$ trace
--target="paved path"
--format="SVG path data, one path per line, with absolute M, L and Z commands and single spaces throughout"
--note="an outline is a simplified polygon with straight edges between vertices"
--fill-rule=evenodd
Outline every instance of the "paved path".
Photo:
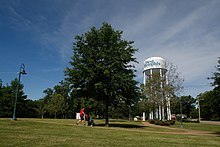
M 219 132 L 208 131 L 192 130 L 187 129 L 183 128 L 172 128 L 170 127 L 157 125 L 151 124 L 148 122 L 142 122 L 144 126 L 147 126 L 159 128 L 166 128 L 168 130 L 172 130 L 172 131 L 154 132 L 155 133 L 170 134 L 185 134 L 192 135 L 196 135 L 205 136 L 203 135 L 210 136 L 215 136 L 220 137 L 220 136 Z M 208 122 L 202 122 L 205 123 L 210 123 Z M 219 124 L 218 122 L 217 124 Z
M 199 121 L 203 124 L 211 124 L 220 125 L 220 121 Z

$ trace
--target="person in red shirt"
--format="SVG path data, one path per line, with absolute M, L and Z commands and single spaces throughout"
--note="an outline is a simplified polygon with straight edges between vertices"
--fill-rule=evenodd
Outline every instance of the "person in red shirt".
M 80 119 L 76 124 L 78 125 L 79 122 L 83 123 L 83 122 L 85 118 L 85 108 L 82 108 L 80 111 Z

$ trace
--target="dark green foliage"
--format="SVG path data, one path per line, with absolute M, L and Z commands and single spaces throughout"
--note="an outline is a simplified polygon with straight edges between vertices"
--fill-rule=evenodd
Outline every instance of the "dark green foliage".
M 178 97 L 171 99 L 170 104 L 171 102 L 171 110 L 172 114 L 180 114 L 180 101 Z
M 195 105 L 196 99 L 192 97 L 190 95 L 188 96 L 183 96 L 181 97 L 182 107 L 182 113 L 186 115 L 188 119 L 190 116 L 190 112 L 191 112 L 194 107 L 195 109 Z
M 208 92 L 203 95 L 205 97 L 200 100 L 202 100 L 201 102 L 201 106 L 204 107 L 209 107 L 209 112 L 203 112 L 207 114 L 206 117 L 208 117 L 208 114 L 211 114 L 211 119 L 220 120 L 220 56 L 218 59 L 218 64 L 219 65 L 215 66 L 216 70 L 216 72 L 214 72 L 212 77 L 208 78 L 209 79 L 213 80 L 212 85 L 212 86 L 216 86 L 215 87 L 212 91 Z
M 60 112 L 63 114 L 63 113 L 65 110 L 65 102 L 64 97 L 60 94 L 55 93 L 50 96 L 50 100 L 48 102 L 47 106 L 47 110 L 48 110 L 50 114 L 54 114 L 54 117 L 57 118 L 57 113 Z
M 186 115 L 188 118 L 193 117 L 199 118 L 198 117 L 198 113 L 195 113 L 195 111 L 196 99 L 189 95 L 190 96 L 183 96 L 171 99 L 171 110 L 172 114 L 180 114 L 180 100 L 182 104 L 182 114 Z M 199 111 L 197 110 L 196 110 L 197 112 Z M 191 112 L 193 111 L 194 113 Z
M 218 90 L 217 88 L 211 91 L 206 92 L 199 95 L 198 94 L 198 98 L 200 102 L 201 118 L 205 120 L 211 120 L 213 119 L 220 120 L 220 115 L 219 117 L 220 109 L 220 103 L 219 99 L 220 95 L 220 90 Z
M 169 123 L 171 125 L 175 125 L 175 121 L 176 122 L 173 118 L 172 120 L 167 120 L 166 123 Z
M 105 106 L 106 125 L 108 125 L 108 107 L 116 105 L 120 102 L 124 102 L 129 105 L 138 99 L 138 89 L 136 85 L 137 83 L 134 79 L 134 67 L 131 62 L 137 62 L 133 55 L 137 50 L 132 47 L 133 41 L 127 41 L 122 39 L 122 31 L 116 31 L 107 23 L 103 23 L 103 26 L 99 29 L 92 27 L 89 32 L 79 36 L 79 35 L 75 37 L 75 41 L 73 47 L 73 52 L 72 61 L 70 61 L 71 67 L 65 69 L 66 79 L 71 86 L 72 91 L 74 91 L 76 97 L 93 98 L 98 101 L 102 101 Z
M 160 124 L 162 126 L 170 126 L 170 123 L 168 122 L 161 121 Z
M 44 91 L 45 95 L 44 98 L 37 101 L 36 100 L 37 106 L 37 110 L 39 114 L 40 116 L 41 114 L 41 118 L 48 117 L 63 118 L 67 118 L 67 115 L 69 118 L 73 118 L 73 114 L 75 118 L 75 113 L 76 113 L 74 109 L 75 107 L 74 103 L 69 95 L 69 86 L 65 81 L 61 81 L 58 85 L 55 85 L 53 89 L 49 88 L 48 88 L 45 90 Z
M 3 86 L 2 83 L 1 81 L 0 83 L 0 117 L 12 117 L 14 107 L 15 97 L 15 93 L 18 82 L 18 79 L 14 79 L 16 80 L 11 81 L 10 85 Z M 24 93 L 23 90 L 23 86 L 21 83 L 18 87 L 18 94 L 17 105 L 16 116 L 19 117 L 27 117 L 30 115 L 28 114 L 27 113 L 27 109 L 31 109 L 30 108 L 27 102 L 27 97 Z
M 198 108 L 193 108 L 190 113 L 190 117 L 193 119 L 198 118 L 199 114 L 198 113 Z
M 148 120 L 149 123 L 157 125 L 166 126 L 174 125 L 175 124 L 175 120 L 163 121 L 156 119 L 155 119 Z
M 27 99 L 24 103 L 23 108 L 23 112 L 17 117 L 30 118 L 35 118 L 39 117 L 39 114 L 38 114 L 36 109 L 37 105 L 37 103 L 36 102 L 29 99 Z
M 0 117 L 12 117 L 12 115 L 14 104 L 15 96 L 11 90 L 10 87 L 4 87 L 1 89 L 0 104 Z
M 153 119 L 151 119 L 147 121 L 150 123 L 153 124 L 155 123 L 155 120 Z
M 218 59 L 218 64 L 219 65 L 215 66 L 216 70 L 217 71 L 213 73 L 213 76 L 208 78 L 209 79 L 214 81 L 211 83 L 214 88 L 213 90 L 202 93 L 197 96 L 198 99 L 200 103 L 201 114 L 201 118 L 207 120 L 220 120 L 220 56 Z
M 215 86 L 220 87 L 220 56 L 218 59 L 218 65 L 216 66 L 215 67 L 217 71 L 213 73 L 213 76 L 208 78 L 209 79 L 213 80 L 212 84 L 211 82 L 212 86 Z
M 131 108 L 129 108 L 129 106 L 124 103 L 120 103 L 122 104 L 118 104 L 117 107 L 110 107 L 109 114 L 110 117 L 116 119 L 125 119 L 129 118 L 129 110 L 130 112 L 130 116 L 131 114 Z

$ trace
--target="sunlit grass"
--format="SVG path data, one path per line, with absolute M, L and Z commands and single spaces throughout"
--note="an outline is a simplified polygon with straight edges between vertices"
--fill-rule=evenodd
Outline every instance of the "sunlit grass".
M 132 122 L 120 120 L 111 120 L 110 127 L 104 127 L 104 120 L 95 120 L 97 126 L 93 127 L 86 126 L 80 125 L 76 125 L 76 120 L 66 119 L 18 119 L 17 121 L 13 121 L 9 119 L 0 119 L 0 139 L 1 141 L 0 146 L 112 146 L 178 146 L 219 146 L 220 142 L 220 136 L 209 136 L 178 134 L 170 134 L 165 132 L 172 132 L 176 130 L 164 127 L 160 128 L 145 126 L 140 122 Z M 178 128 L 178 123 L 177 126 L 173 126 Z M 192 125 L 194 129 L 196 127 Z M 188 127 L 190 128 L 190 124 Z
M 220 125 L 216 125 L 212 124 L 214 125 L 199 123 L 182 123 L 182 127 L 186 129 L 195 130 L 208 131 L 219 132 L 220 134 Z M 175 122 L 177 123 L 173 126 L 170 127 L 179 128 L 180 126 L 180 122 Z

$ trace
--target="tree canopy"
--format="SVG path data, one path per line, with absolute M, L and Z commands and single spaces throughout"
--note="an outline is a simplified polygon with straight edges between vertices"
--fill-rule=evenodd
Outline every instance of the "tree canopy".
M 12 117 L 13 107 L 14 109 L 15 98 L 16 88 L 18 84 L 18 95 L 16 116 L 21 117 L 19 116 L 29 117 L 28 111 L 25 110 L 32 109 L 27 105 L 30 103 L 26 103 L 27 101 L 27 97 L 24 93 L 23 88 L 24 87 L 23 84 L 19 83 L 17 78 L 13 80 L 12 80 L 10 84 L 5 86 L 3 86 L 1 80 L 0 81 L 0 117 Z
M 137 62 L 133 55 L 138 50 L 132 47 L 133 41 L 127 41 L 122 39 L 122 31 L 118 31 L 113 29 L 111 25 L 107 23 L 103 23 L 102 27 L 97 30 L 94 26 L 87 33 L 75 36 L 75 41 L 73 45 L 73 52 L 72 61 L 70 61 L 71 67 L 66 68 L 65 73 L 67 77 L 66 80 L 71 84 L 71 88 L 75 90 L 77 96 L 82 97 L 91 97 L 103 102 L 105 106 L 106 125 L 108 125 L 108 106 L 112 105 L 116 105 L 117 103 L 122 101 L 128 104 L 133 103 L 137 97 L 138 93 L 137 83 L 134 79 L 135 75 L 134 65 L 132 63 Z
M 209 79 L 213 80 L 212 84 L 211 82 L 212 86 L 215 86 L 220 87 L 220 56 L 218 59 L 218 64 L 219 65 L 215 66 L 216 70 L 217 71 L 213 73 L 213 76 L 208 78 Z

